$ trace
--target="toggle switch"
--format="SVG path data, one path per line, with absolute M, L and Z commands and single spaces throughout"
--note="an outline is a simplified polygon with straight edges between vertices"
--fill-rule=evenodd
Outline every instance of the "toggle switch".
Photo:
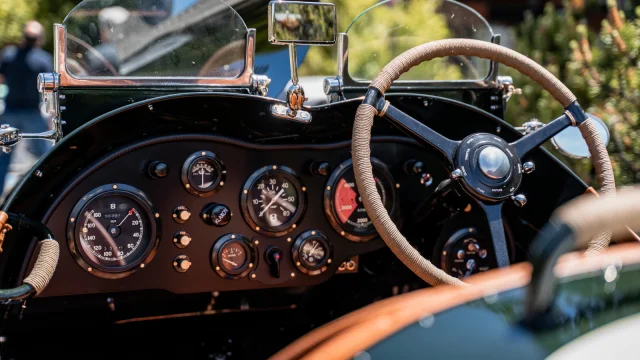
M 276 247 L 271 247 L 265 252 L 266 263 L 269 265 L 271 276 L 275 278 L 280 278 L 280 262 L 282 257 L 281 250 Z

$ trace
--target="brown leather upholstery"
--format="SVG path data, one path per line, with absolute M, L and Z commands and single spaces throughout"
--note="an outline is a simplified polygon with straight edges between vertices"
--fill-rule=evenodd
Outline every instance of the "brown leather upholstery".
M 470 287 L 440 286 L 417 291 L 387 299 L 358 310 L 323 326 L 304 336 L 273 356 L 272 359 L 343 359 L 350 358 L 403 328 L 430 314 L 435 314 L 456 306 L 493 294 L 524 286 L 528 283 L 532 267 L 526 262 L 503 269 L 498 269 L 472 276 L 468 282 Z M 614 246 L 597 256 L 587 257 L 578 252 L 564 255 L 556 267 L 557 276 L 565 277 L 603 268 L 605 264 L 615 263 L 623 265 L 640 262 L 640 244 L 630 243 Z

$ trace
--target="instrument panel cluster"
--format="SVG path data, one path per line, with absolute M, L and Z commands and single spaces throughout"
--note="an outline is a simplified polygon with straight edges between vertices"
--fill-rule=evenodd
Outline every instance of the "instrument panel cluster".
M 356 272 L 358 255 L 384 246 L 365 210 L 356 185 L 348 146 L 327 146 L 314 149 L 259 151 L 227 144 L 194 141 L 188 143 L 162 142 L 125 152 L 114 160 L 101 163 L 88 170 L 82 181 L 71 185 L 52 212 L 47 224 L 56 232 L 61 230 L 58 221 L 68 208 L 64 230 L 69 256 L 62 254 L 59 270 L 44 295 L 70 294 L 78 291 L 73 282 L 57 287 L 64 275 L 93 285 L 88 287 L 96 292 L 142 288 L 163 288 L 177 293 L 188 292 L 304 285 L 321 282 L 335 273 Z M 431 178 L 444 169 L 436 169 L 433 175 L 422 167 L 433 159 L 425 152 L 419 160 L 413 157 L 420 151 L 414 144 L 392 144 L 395 153 L 412 157 L 372 158 L 374 176 L 379 193 L 385 206 L 395 220 L 402 221 L 401 210 L 403 187 L 406 183 L 405 197 L 412 199 L 417 188 L 421 199 L 430 192 Z M 198 150 L 179 156 L 183 147 L 192 148 L 200 142 Z M 420 165 L 420 171 L 415 171 L 416 163 Z

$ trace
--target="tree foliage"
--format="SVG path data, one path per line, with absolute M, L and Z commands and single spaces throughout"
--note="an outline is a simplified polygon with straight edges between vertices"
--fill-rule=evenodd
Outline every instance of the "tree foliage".
M 4 0 L 0 2 L 0 49 L 6 45 L 17 42 L 21 39 L 23 24 L 34 17 L 38 9 L 38 5 L 36 1 L 24 0 Z
M 599 28 L 587 27 L 587 19 L 591 9 L 565 1 L 562 11 L 558 11 L 553 4 L 547 4 L 544 13 L 536 18 L 529 14 L 517 31 L 517 50 L 530 57 L 547 68 L 572 90 L 583 108 L 604 120 L 608 125 L 612 138 L 608 148 L 618 183 L 626 184 L 640 181 L 640 75 L 640 13 L 640 7 L 635 9 L 635 20 L 628 20 L 623 12 L 618 9 L 615 1 L 609 0 L 607 4 L 607 15 Z M 523 95 L 512 99 L 507 112 L 507 119 L 517 125 L 534 117 L 545 123 L 560 115 L 563 109 L 553 98 L 524 76 L 514 73 L 514 83 L 523 89 Z M 591 169 L 590 160 L 570 162 L 575 171 L 585 179 L 590 180 Z

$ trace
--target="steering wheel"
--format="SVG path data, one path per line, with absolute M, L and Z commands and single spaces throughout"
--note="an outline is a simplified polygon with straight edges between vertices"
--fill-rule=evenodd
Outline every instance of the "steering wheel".
M 352 139 L 352 154 L 355 178 L 366 210 L 379 234 L 395 255 L 420 278 L 432 285 L 444 284 L 463 285 L 462 281 L 449 275 L 424 258 L 402 235 L 388 214 L 377 191 L 372 171 L 370 146 L 371 130 L 375 115 L 386 118 L 411 136 L 424 146 L 438 151 L 450 172 L 452 181 L 458 182 L 464 190 L 483 210 L 487 219 L 498 267 L 509 267 L 509 259 L 502 217 L 502 208 L 504 200 L 514 197 L 521 184 L 523 167 L 526 156 L 556 134 L 569 126 L 578 126 L 587 143 L 602 193 L 607 194 L 616 192 L 612 167 L 608 154 L 595 126 L 578 103 L 575 96 L 566 86 L 543 67 L 525 56 L 505 47 L 483 41 L 467 39 L 447 39 L 427 43 L 408 50 L 388 63 L 371 83 L 363 102 L 358 108 L 355 118 Z M 396 108 L 384 99 L 384 94 L 401 75 L 422 62 L 445 56 L 473 56 L 492 60 L 513 68 L 537 82 L 566 108 L 564 114 L 538 130 L 510 144 L 496 135 L 485 133 L 475 133 L 460 141 L 451 140 Z M 598 253 L 607 247 L 611 238 L 611 232 L 605 232 L 590 241 L 587 253 Z

